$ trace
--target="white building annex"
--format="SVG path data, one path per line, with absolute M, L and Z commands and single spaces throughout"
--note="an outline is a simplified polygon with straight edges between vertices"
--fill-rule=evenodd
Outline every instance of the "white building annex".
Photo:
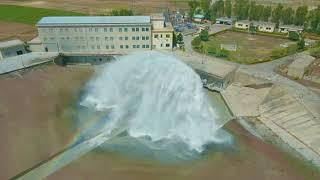
M 39 35 L 36 39 L 29 42 L 30 49 L 37 49 L 37 51 L 53 52 L 66 53 L 97 53 L 124 54 L 131 51 L 158 49 L 172 49 L 173 27 L 166 23 L 164 17 L 159 15 L 154 17 L 146 16 L 76 16 L 54 17 L 43 17 L 37 24 Z

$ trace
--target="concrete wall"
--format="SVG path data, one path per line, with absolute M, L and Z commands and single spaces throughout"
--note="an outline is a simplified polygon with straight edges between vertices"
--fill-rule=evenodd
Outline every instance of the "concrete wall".
M 250 24 L 240 22 L 236 22 L 235 25 L 236 28 L 243 29 L 248 29 L 250 25 Z
M 271 33 L 275 31 L 275 27 L 273 26 L 259 26 L 258 30 L 264 32 L 270 32 Z
M 170 31 L 158 32 L 157 31 L 152 33 L 152 48 L 155 49 L 164 50 L 162 49 L 170 50 L 172 49 L 173 35 L 174 34 Z
M 1 57 L 0 55 L 0 60 L 3 59 L 15 56 L 19 55 L 18 54 L 18 52 L 19 50 L 22 54 L 26 54 L 27 53 L 24 45 L 19 45 L 17 46 L 9 47 L 1 49 L 0 48 Z

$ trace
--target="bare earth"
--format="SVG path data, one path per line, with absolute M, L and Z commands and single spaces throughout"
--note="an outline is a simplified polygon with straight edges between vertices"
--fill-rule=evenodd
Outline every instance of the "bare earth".
M 31 167 L 61 150 L 68 142 L 74 133 L 68 127 L 68 121 L 62 117 L 64 108 L 69 102 L 75 98 L 80 87 L 91 74 L 91 70 L 83 69 L 72 69 L 60 67 L 52 65 L 45 65 L 34 69 L 22 75 L 22 77 L 16 76 L 0 75 L 0 82 L 1 91 L 0 96 L 0 153 L 0 179 L 7 179 Z
M 28 41 L 35 37 L 37 34 L 36 28 L 33 26 L 20 23 L 19 23 L 0 21 L 0 41 L 5 40 L 16 39 L 20 39 L 24 41 Z

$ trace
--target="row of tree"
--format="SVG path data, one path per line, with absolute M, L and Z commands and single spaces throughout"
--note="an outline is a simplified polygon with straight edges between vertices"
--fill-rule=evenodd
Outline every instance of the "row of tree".
M 290 25 L 293 24 L 299 26 L 304 26 L 311 31 L 320 34 L 320 6 L 314 10 L 308 11 L 308 6 L 301 6 L 294 10 L 292 7 L 284 7 L 281 3 L 274 7 L 258 4 L 253 0 L 252 1 L 248 0 L 220 0 L 213 2 L 213 4 L 211 0 L 190 0 L 189 3 L 189 14 L 192 15 L 200 13 L 204 14 L 206 19 L 210 19 L 213 20 L 217 17 L 230 17 L 234 16 L 238 20 L 243 20 L 266 21 L 271 21 L 277 24 L 277 26 L 280 24 Z

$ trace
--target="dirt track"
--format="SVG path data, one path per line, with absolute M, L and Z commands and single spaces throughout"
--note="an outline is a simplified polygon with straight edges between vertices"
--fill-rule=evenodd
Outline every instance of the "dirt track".
M 19 23 L 0 21 L 0 41 L 5 40 L 16 39 L 20 39 L 24 41 L 28 41 L 35 37 L 37 34 L 36 28 L 33 26 L 20 23 Z

